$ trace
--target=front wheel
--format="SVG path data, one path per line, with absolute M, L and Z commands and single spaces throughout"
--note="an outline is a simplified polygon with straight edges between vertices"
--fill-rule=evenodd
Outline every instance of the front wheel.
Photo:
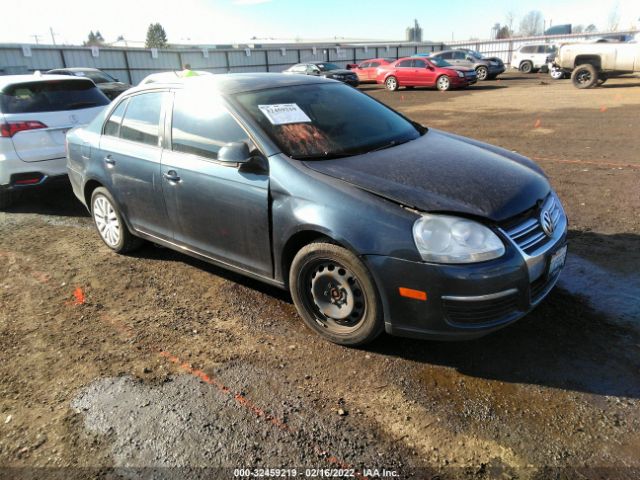
M 372 278 L 364 264 L 349 250 L 330 243 L 312 243 L 302 248 L 296 255 L 292 263 L 289 275 L 289 282 L 291 294 L 299 314 L 308 327 L 328 340 L 337 344 L 355 346 L 370 342 L 382 332 L 384 326 L 381 302 Z
M 392 76 L 389 76 L 385 81 L 385 87 L 390 91 L 396 91 L 399 87 L 398 81 L 397 81 L 396 77 Z
M 451 82 L 448 76 L 444 75 L 443 75 L 439 77 L 438 78 L 436 82 L 436 88 L 441 91 L 448 91 L 451 87 Z
M 532 73 L 533 69 L 533 65 L 532 62 L 528 61 L 524 61 L 520 66 L 520 68 L 521 72 L 527 74 Z
M 487 79 L 488 75 L 488 71 L 487 67 L 483 66 L 480 66 L 476 68 L 477 79 L 480 81 L 483 81 Z
M 140 246 L 143 242 L 141 239 L 132 235 L 125 224 L 113 198 L 109 191 L 103 187 L 98 187 L 93 192 L 91 198 L 91 211 L 94 223 L 104 243 L 111 249 L 118 253 L 126 253 L 134 250 Z
M 576 67 L 572 73 L 571 78 L 573 85 L 578 88 L 583 89 L 591 88 L 595 86 L 598 80 L 598 73 L 596 69 L 593 65 L 589 64 L 583 64 Z

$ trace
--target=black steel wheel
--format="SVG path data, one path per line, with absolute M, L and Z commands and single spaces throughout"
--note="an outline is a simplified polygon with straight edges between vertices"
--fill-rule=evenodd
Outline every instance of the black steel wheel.
M 575 87 L 582 89 L 590 88 L 594 87 L 597 83 L 598 79 L 598 73 L 596 69 L 593 65 L 589 64 L 584 64 L 575 68 L 571 75 L 571 79 Z
M 291 293 L 298 311 L 308 327 L 334 343 L 353 346 L 369 343 L 383 331 L 382 306 L 372 278 L 365 266 L 353 253 L 337 245 L 326 243 L 313 243 L 302 248 L 295 257 L 291 266 L 289 277 Z

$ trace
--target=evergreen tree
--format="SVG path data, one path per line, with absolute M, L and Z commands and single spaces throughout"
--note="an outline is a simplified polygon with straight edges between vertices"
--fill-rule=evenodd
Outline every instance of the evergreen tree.
M 164 29 L 160 23 L 156 23 L 154 24 L 150 24 L 147 31 L 146 41 L 145 44 L 146 48 L 166 48 L 168 45 L 166 33 Z

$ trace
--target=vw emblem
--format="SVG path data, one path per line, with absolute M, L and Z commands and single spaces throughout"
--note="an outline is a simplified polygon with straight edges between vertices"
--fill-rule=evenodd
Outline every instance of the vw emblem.
M 554 232 L 555 227 L 552 219 L 549 210 L 543 210 L 540 217 L 540 221 L 542 229 L 548 237 L 552 237 Z

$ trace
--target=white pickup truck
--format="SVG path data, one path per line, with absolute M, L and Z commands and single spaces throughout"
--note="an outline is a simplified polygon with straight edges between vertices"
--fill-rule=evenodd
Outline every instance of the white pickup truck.
M 574 85 L 578 88 L 590 88 L 604 83 L 609 76 L 629 73 L 640 72 L 640 43 L 633 42 L 623 43 L 596 43 L 564 44 L 560 46 L 553 62 L 553 66 L 566 72 L 571 72 L 571 78 Z

